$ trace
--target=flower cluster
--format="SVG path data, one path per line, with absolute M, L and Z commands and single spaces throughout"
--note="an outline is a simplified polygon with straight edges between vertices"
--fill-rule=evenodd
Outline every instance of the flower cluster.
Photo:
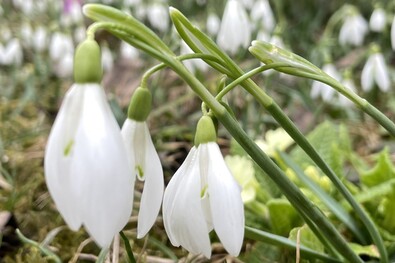
M 115 235 L 125 227 L 132 212 L 135 178 L 144 182 L 138 217 L 137 237 L 142 238 L 147 234 L 155 222 L 162 204 L 163 194 L 163 218 L 166 231 L 172 244 L 176 246 L 181 246 L 193 253 L 201 253 L 210 259 L 211 251 L 209 233 L 213 228 L 229 254 L 237 256 L 241 249 L 244 233 L 244 211 L 240 188 L 227 167 L 216 141 L 216 133 L 212 119 L 206 115 L 199 121 L 195 143 L 185 161 L 174 175 L 165 191 L 162 167 L 149 132 L 146 120 L 151 109 L 151 94 L 146 87 L 138 87 L 133 95 L 129 106 L 128 117 L 120 129 L 111 111 L 103 90 L 99 83 L 102 75 L 101 55 L 98 44 L 92 40 L 86 40 L 77 48 L 74 63 L 74 77 L 76 82 L 68 92 L 61 106 L 48 140 L 45 156 L 45 173 L 48 189 L 65 221 L 72 230 L 76 231 L 83 225 L 97 244 L 102 247 L 109 247 Z

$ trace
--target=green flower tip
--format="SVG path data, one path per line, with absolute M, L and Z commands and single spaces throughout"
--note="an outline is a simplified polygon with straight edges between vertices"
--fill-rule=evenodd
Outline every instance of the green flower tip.
M 146 88 L 138 87 L 134 93 L 131 99 L 128 110 L 128 118 L 137 121 L 142 122 L 146 120 L 151 110 L 152 104 L 152 96 L 150 91 Z
M 97 42 L 93 40 L 87 39 L 78 45 L 75 53 L 74 62 L 74 79 L 76 83 L 97 83 L 101 82 L 102 76 L 101 53 L 100 48 Z
M 198 121 L 194 143 L 196 147 L 202 143 L 215 142 L 217 138 L 215 125 L 212 118 L 208 116 L 204 116 Z

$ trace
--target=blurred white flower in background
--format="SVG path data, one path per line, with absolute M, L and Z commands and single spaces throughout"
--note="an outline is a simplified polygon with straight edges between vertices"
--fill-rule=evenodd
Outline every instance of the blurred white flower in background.
M 114 63 L 114 59 L 112 53 L 110 49 L 107 45 L 102 45 L 101 47 L 102 57 L 101 55 L 102 61 L 102 65 L 104 73 L 105 72 L 110 72 L 113 67 Z
M 275 27 L 276 23 L 273 13 L 273 12 L 268 1 L 269 0 L 256 0 L 252 8 L 250 15 L 255 25 L 262 26 L 265 31 L 269 33 L 271 33 Z
M 125 59 L 129 59 L 132 60 L 138 58 L 139 54 L 139 51 L 134 47 L 123 41 L 122 40 L 120 47 L 120 54 L 121 58 Z
M 33 38 L 33 31 L 31 26 L 30 23 L 26 22 L 23 22 L 20 28 L 20 37 L 23 42 L 24 46 L 30 46 Z
M 250 45 L 251 31 L 250 23 L 246 12 L 242 4 L 241 4 L 236 0 L 228 0 L 224 11 L 220 28 L 217 38 L 217 42 L 220 47 L 232 54 L 236 53 L 240 47 L 246 48 Z
M 381 32 L 384 30 L 386 23 L 386 14 L 384 9 L 380 8 L 375 8 L 370 18 L 369 23 L 370 29 L 375 32 Z
M 154 28 L 163 33 L 165 33 L 169 28 L 169 15 L 168 8 L 166 5 L 159 3 L 152 3 L 147 9 L 147 16 L 148 20 L 152 26 Z
M 63 13 L 61 17 L 61 24 L 67 27 L 72 25 L 74 24 L 78 24 L 82 23 L 83 19 L 82 9 L 81 2 L 78 0 L 65 0 L 64 2 Z
M 251 10 L 255 2 L 255 0 L 239 0 L 247 10 Z
M 203 61 L 200 59 L 187 59 L 189 60 L 184 60 L 183 63 L 188 69 L 188 70 L 192 72 L 201 71 L 205 71 L 208 69 L 208 65 Z M 180 54 L 183 55 L 188 54 L 192 54 L 194 53 L 190 47 L 186 44 L 184 40 L 181 40 L 180 49 Z
M 0 44 L 0 65 L 11 66 L 19 66 L 22 64 L 23 58 L 23 52 L 22 47 L 19 40 L 17 38 L 13 38 L 4 46 Z
M 57 76 L 63 78 L 72 76 L 73 64 L 74 50 L 74 46 L 73 41 L 71 36 L 64 33 L 58 32 L 54 32 L 51 38 L 49 49 L 49 53 L 53 67 L 54 72 Z
M 312 99 L 316 99 L 320 97 L 325 101 L 330 101 L 333 97 L 335 93 L 334 89 L 328 85 L 318 81 L 313 81 L 313 83 L 310 95 Z M 328 63 L 323 66 L 322 70 L 331 77 L 339 81 L 341 81 L 341 76 L 334 65 L 332 63 Z
M 376 83 L 381 91 L 385 92 L 389 91 L 390 87 L 390 79 L 386 63 L 383 54 L 379 50 L 375 50 L 369 57 L 366 63 L 363 68 L 361 75 L 361 83 L 363 91 L 367 92 L 371 90 Z
M 218 35 L 216 34 L 218 33 L 220 26 L 221 22 L 220 18 L 215 14 L 216 13 L 210 12 L 207 18 L 206 26 L 207 30 L 207 32 L 212 36 Z
M 353 92 L 354 94 L 357 90 L 355 84 L 351 76 L 347 76 L 349 77 L 344 77 L 342 83 L 346 89 Z M 339 103 L 341 106 L 348 107 L 354 105 L 349 99 L 342 94 L 341 93 L 337 93 L 339 94 Z
M 48 34 L 46 28 L 42 26 L 39 26 L 35 31 L 33 37 L 33 46 L 36 51 L 41 52 L 45 51 L 48 47 Z
M 367 22 L 356 9 L 353 8 L 349 15 L 345 19 L 343 24 L 340 30 L 339 37 L 339 43 L 342 45 L 350 45 L 359 46 L 363 44 L 364 38 L 368 31 L 368 24 Z

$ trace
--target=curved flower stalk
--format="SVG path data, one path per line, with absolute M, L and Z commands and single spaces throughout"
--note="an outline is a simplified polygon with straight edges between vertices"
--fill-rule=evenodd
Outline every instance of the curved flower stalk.
M 384 92 L 388 92 L 390 88 L 390 80 L 389 75 L 383 54 L 378 50 L 378 47 L 373 47 L 374 51 L 369 57 L 366 63 L 363 68 L 361 75 L 361 81 L 362 89 L 366 92 L 370 91 L 373 87 L 375 83 L 376 83 L 380 90 Z
M 141 238 L 145 236 L 154 224 L 159 212 L 162 201 L 164 186 L 163 172 L 159 157 L 156 151 L 150 135 L 146 120 L 151 107 L 151 95 L 147 88 L 138 88 L 133 96 L 129 107 L 128 118 L 124 123 L 122 129 L 122 135 L 127 151 L 129 160 L 134 163 L 133 171 L 130 175 L 135 179 L 136 175 L 139 180 L 144 181 L 144 187 L 141 199 L 138 217 L 137 237 Z
M 232 54 L 236 53 L 240 47 L 246 48 L 250 43 L 251 33 L 251 29 L 247 14 L 244 8 L 241 3 L 236 0 L 228 0 L 225 8 L 219 32 L 218 31 L 217 41 L 218 45 L 224 49 Z
M 101 79 L 101 72 L 96 71 L 100 66 L 100 52 L 97 43 L 92 41 L 86 41 L 77 49 L 75 65 L 75 77 L 77 84 L 73 85 L 66 95 L 51 131 L 48 141 L 45 154 L 45 175 L 48 189 L 65 221 L 72 230 L 76 231 L 83 225 L 98 245 L 104 248 L 109 246 L 113 238 L 127 223 L 131 213 L 134 179 L 130 176 L 131 166 L 126 154 L 119 127 L 111 111 L 102 88 L 97 82 Z M 80 59 L 87 55 L 89 56 L 89 61 Z M 81 66 L 81 63 L 88 63 L 91 67 Z
M 169 183 L 165 191 L 163 205 L 163 217 L 165 229 L 173 246 L 182 246 L 190 252 L 196 254 L 202 253 L 207 258 L 211 258 L 211 250 L 209 232 L 214 229 L 223 245 L 230 255 L 237 256 L 240 252 L 244 235 L 244 211 L 240 188 L 226 165 L 218 145 L 215 141 L 216 137 L 213 123 L 210 117 L 204 116 L 199 122 L 194 146 L 189 153 L 186 159 Z

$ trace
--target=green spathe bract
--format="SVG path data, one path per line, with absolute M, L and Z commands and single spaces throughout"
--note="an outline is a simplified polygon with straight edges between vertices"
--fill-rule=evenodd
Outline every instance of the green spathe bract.
M 201 144 L 211 142 L 215 142 L 217 138 L 216 133 L 216 131 L 214 123 L 211 117 L 207 116 L 202 116 L 197 125 L 196 133 L 194 142 L 196 147 L 197 146 Z
M 75 53 L 74 62 L 74 79 L 76 83 L 100 83 L 102 79 L 102 74 L 101 55 L 100 48 L 97 42 L 93 40 L 87 39 L 78 45 Z
M 146 88 L 138 87 L 134 93 L 131 99 L 128 110 L 128 118 L 133 120 L 142 122 L 146 120 L 151 110 L 152 104 L 152 96 L 150 91 Z

